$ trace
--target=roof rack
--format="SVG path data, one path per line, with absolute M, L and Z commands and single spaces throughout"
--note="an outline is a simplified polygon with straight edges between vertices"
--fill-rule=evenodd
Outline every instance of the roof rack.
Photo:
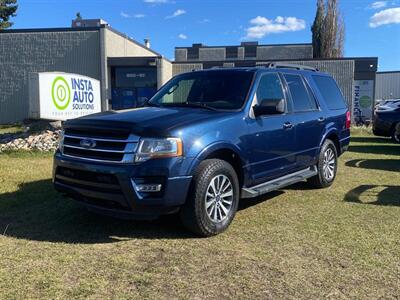
M 261 66 L 268 68 L 282 68 L 291 69 L 302 70 L 306 70 L 315 72 L 320 71 L 316 68 L 315 68 L 303 65 L 291 64 L 279 63 L 272 62 Z

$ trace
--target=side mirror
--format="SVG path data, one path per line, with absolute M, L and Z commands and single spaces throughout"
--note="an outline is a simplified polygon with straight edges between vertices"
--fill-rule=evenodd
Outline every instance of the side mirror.
M 285 111 L 285 103 L 284 99 L 262 99 L 261 102 L 253 107 L 254 114 L 257 118 L 259 116 L 266 115 L 283 114 Z

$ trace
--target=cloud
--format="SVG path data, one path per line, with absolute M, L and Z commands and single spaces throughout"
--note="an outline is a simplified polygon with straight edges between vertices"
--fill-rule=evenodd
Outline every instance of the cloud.
M 120 14 L 122 16 L 120 17 L 127 18 L 143 18 L 146 16 L 143 14 L 136 14 L 132 15 L 127 13 L 123 11 L 122 10 Z
M 247 35 L 242 39 L 260 39 L 267 35 L 287 32 L 304 30 L 306 26 L 304 19 L 299 19 L 295 17 L 287 17 L 277 16 L 274 20 L 265 18 L 266 17 L 258 16 L 250 20 L 250 24 L 254 25 L 246 29 Z
M 145 3 L 158 4 L 162 4 L 170 2 L 169 0 L 144 0 Z
M 370 18 L 369 25 L 371 28 L 375 28 L 383 25 L 392 24 L 396 24 L 400 23 L 400 7 L 396 7 L 398 8 L 392 8 L 383 10 L 377 13 L 376 13 Z
M 173 14 L 166 17 L 164 18 L 168 19 L 173 18 L 186 14 L 186 11 L 182 9 L 177 9 L 179 10 L 176 10 Z
M 204 24 L 204 23 L 208 23 L 211 21 L 209 19 L 205 18 L 201 20 L 200 19 L 199 23 Z
M 178 35 L 178 38 L 184 40 L 186 40 L 188 38 L 187 35 L 186 35 L 182 33 Z
M 387 1 L 377 1 L 375 2 L 374 2 L 367 7 L 370 9 L 379 9 L 387 6 Z

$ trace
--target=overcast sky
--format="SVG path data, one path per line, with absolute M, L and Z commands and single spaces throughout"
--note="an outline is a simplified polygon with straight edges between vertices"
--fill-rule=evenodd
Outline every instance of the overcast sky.
M 316 0 L 149 0 L 19 0 L 18 16 L 12 20 L 15 22 L 14 28 L 68 27 L 79 10 L 84 18 L 101 18 L 106 20 L 116 29 L 142 42 L 144 38 L 151 38 L 152 48 L 169 58 L 173 59 L 175 46 L 189 46 L 193 43 L 203 43 L 209 45 L 236 45 L 245 40 L 256 41 L 265 44 L 288 43 L 311 43 L 310 27 L 315 16 Z M 379 56 L 379 70 L 400 70 L 400 0 L 381 1 L 341 0 L 341 7 L 346 25 L 346 33 L 345 56 Z

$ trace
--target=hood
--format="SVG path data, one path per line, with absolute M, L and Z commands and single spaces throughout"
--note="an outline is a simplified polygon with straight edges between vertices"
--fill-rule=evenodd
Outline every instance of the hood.
M 118 127 L 129 128 L 135 134 L 143 136 L 166 135 L 172 131 L 183 127 L 217 119 L 223 117 L 231 113 L 202 109 L 174 107 L 165 108 L 159 107 L 144 107 L 142 108 L 118 111 L 109 111 L 91 115 L 67 121 L 64 127 L 80 127 L 84 126 L 97 127 Z

